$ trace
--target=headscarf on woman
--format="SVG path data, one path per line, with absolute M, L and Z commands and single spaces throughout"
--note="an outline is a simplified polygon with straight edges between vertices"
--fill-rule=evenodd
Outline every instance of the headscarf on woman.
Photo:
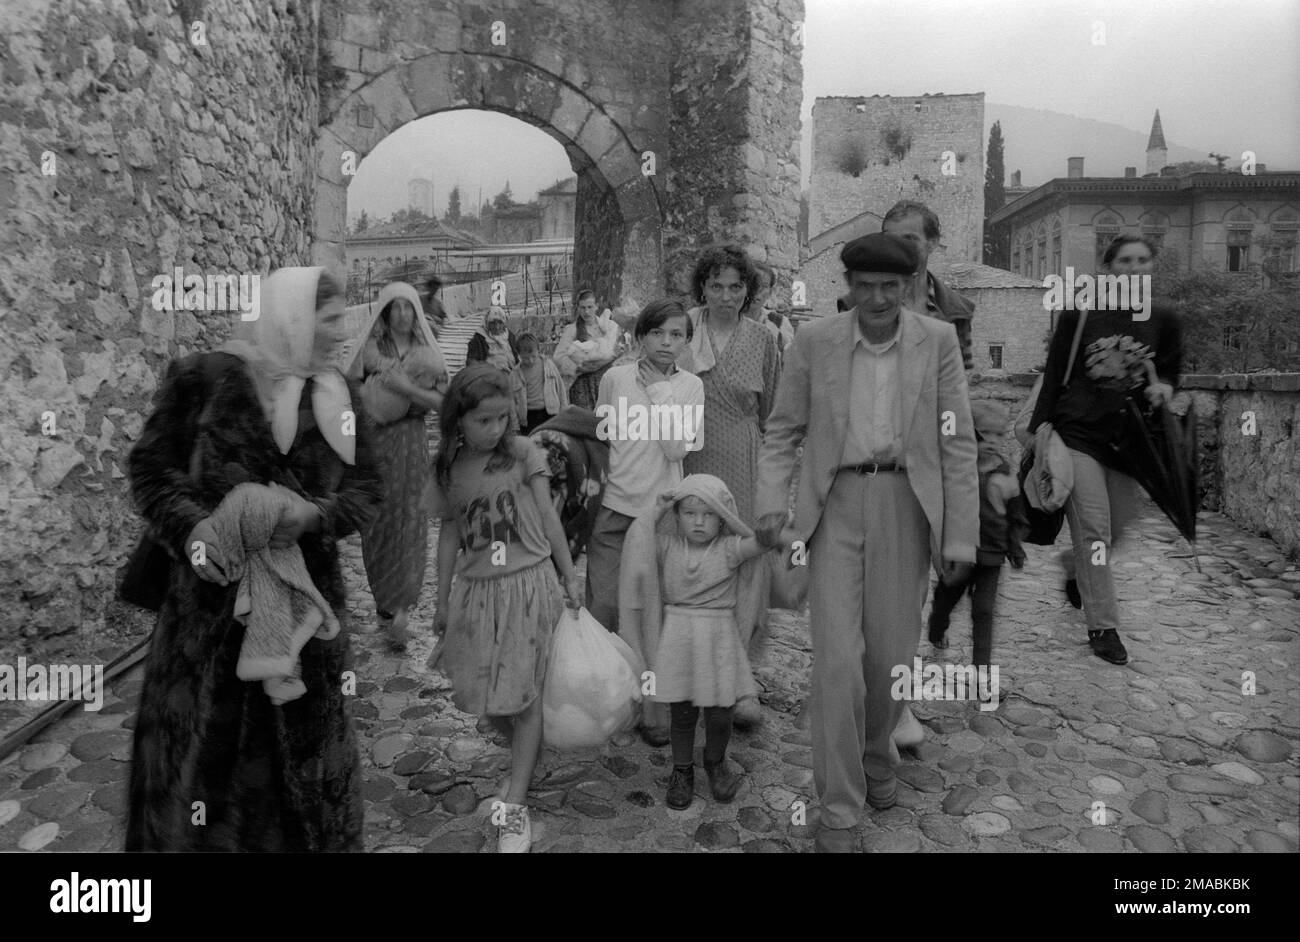
M 496 322 L 506 326 L 507 320 L 505 310 L 498 306 L 492 306 L 484 318 L 483 326 L 475 332 L 485 338 L 487 346 L 487 363 L 502 370 L 510 371 L 517 365 L 518 360 L 510 345 L 508 328 L 497 335 L 493 335 L 490 330 L 490 325 Z
M 323 266 L 281 268 L 262 281 L 260 292 L 260 315 L 253 321 L 241 321 L 233 338 L 221 350 L 245 361 L 281 454 L 288 454 L 297 434 L 299 405 L 306 380 L 312 379 L 312 405 L 317 425 L 326 441 L 347 465 L 355 464 L 355 437 L 344 433 L 344 415 L 353 410 L 346 380 L 334 365 L 312 373 L 312 359 L 316 326 L 316 294 Z
M 445 361 L 435 335 L 427 319 L 415 288 L 406 282 L 391 282 L 384 287 L 374 302 L 362 330 L 356 336 L 353 348 L 348 352 L 342 371 L 344 375 L 359 379 L 364 350 L 373 333 L 383 311 L 395 300 L 401 299 L 409 302 L 412 306 L 417 327 L 416 339 L 428 346 L 441 369 L 443 376 L 447 373 Z

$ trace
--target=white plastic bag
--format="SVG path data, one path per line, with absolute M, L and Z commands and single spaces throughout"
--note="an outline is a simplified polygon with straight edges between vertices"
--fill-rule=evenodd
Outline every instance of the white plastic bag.
M 622 639 L 606 630 L 584 607 L 576 612 L 566 608 L 554 635 L 543 695 L 543 739 L 548 746 L 558 749 L 577 749 L 601 745 L 613 735 L 634 725 L 638 716 L 637 703 L 641 700 L 640 679 L 643 668 L 639 657 Z

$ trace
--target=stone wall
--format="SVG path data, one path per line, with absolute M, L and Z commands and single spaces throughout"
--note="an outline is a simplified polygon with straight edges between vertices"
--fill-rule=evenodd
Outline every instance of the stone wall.
M 1270 539 L 1292 558 L 1300 556 L 1300 446 L 1295 433 L 1300 426 L 1300 374 L 1254 374 L 1246 375 L 1185 375 L 1179 388 L 1190 393 L 1196 411 L 1202 511 L 1220 511 L 1244 528 Z M 982 374 L 977 370 L 971 377 L 971 398 L 991 397 L 1008 403 L 1013 421 L 1037 377 L 1031 373 L 1010 375 Z M 1018 461 L 1019 447 L 1013 443 L 1008 446 L 1008 456 Z M 1254 414 L 1254 427 L 1247 425 L 1247 413 Z
M 798 262 L 799 113 L 802 77 L 799 42 L 803 15 L 802 0 L 715 0 L 709 3 L 681 4 L 675 27 L 675 49 L 670 128 L 672 142 L 665 221 L 666 287 L 670 292 L 685 291 L 697 248 L 715 241 L 736 239 L 755 257 L 774 265 L 783 285 L 788 283 Z
M 1300 424 L 1300 373 L 1209 376 L 1193 375 L 1184 377 L 1182 387 L 1194 391 L 1203 459 L 1203 478 L 1208 485 L 1205 503 L 1220 510 L 1244 528 L 1270 538 L 1292 557 L 1300 556 L 1300 446 L 1295 433 Z
M 900 199 L 915 199 L 927 203 L 940 217 L 942 256 L 954 260 L 980 261 L 982 257 L 984 158 L 983 138 L 984 96 L 980 93 L 965 95 L 836 97 L 818 98 L 813 109 L 813 165 L 810 183 L 809 237 L 813 237 L 866 211 L 882 215 Z M 943 174 L 943 152 L 952 150 L 956 163 L 954 175 Z
M 308 3 L 215 1 L 183 3 L 184 16 L 168 1 L 5 3 L 0 4 L 0 219 L 0 319 L 6 339 L 0 350 L 0 532 L 0 663 L 17 650 L 46 659 L 121 647 L 122 635 L 140 632 L 139 618 L 122 622 L 109 611 L 117 570 L 140 530 L 126 493 L 126 459 L 142 428 L 159 377 L 169 358 L 212 346 L 226 335 L 231 314 L 154 311 L 151 302 L 156 275 L 266 272 L 276 266 L 309 262 L 314 169 L 313 140 L 317 117 L 315 28 Z M 196 20 L 208 45 L 190 43 Z
M 986 288 L 961 288 L 960 293 L 976 305 L 972 325 L 972 348 L 974 369 L 984 371 L 993 369 L 990 353 L 990 344 L 1001 344 L 1003 349 L 1001 369 L 1009 373 L 1023 373 L 1044 367 L 1046 360 L 1046 344 L 1051 328 L 1051 315 L 1043 306 L 1043 288 L 990 287 Z

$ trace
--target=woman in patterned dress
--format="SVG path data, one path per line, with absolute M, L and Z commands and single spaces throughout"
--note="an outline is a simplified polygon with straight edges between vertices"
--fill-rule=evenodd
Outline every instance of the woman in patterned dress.
M 690 345 L 677 363 L 680 368 L 700 376 L 704 383 L 703 449 L 687 454 L 683 467 L 686 474 L 712 474 L 724 481 L 736 500 L 740 519 L 752 527 L 758 451 L 775 396 L 781 366 L 777 342 L 767 328 L 743 314 L 757 296 L 761 277 L 754 263 L 740 246 L 734 244 L 708 247 L 697 262 L 692 279 L 693 295 L 700 305 L 688 312 L 695 327 Z M 748 645 L 756 633 L 766 627 L 770 574 L 766 556 L 747 562 L 739 571 L 736 615 L 743 642 Z M 744 698 L 737 703 L 735 718 L 740 726 L 754 725 L 763 717 L 756 698 Z
M 347 370 L 354 373 L 358 364 L 363 378 L 381 377 L 388 392 L 403 397 L 410 405 L 396 420 L 381 423 L 375 415 L 375 448 L 381 458 L 383 497 L 378 516 L 361 532 L 363 558 L 380 625 L 394 651 L 406 649 L 408 612 L 418 601 L 426 570 L 428 525 L 424 507 L 429 461 L 425 413 L 440 408 L 449 380 L 446 367 L 435 337 L 423 314 L 418 294 L 413 287 L 400 281 L 387 285 L 376 300 L 377 315 L 360 337 L 364 338 Z M 424 372 L 416 379 L 412 373 Z

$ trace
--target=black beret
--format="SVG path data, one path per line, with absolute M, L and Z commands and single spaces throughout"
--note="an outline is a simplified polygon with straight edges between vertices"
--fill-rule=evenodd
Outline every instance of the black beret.
M 873 233 L 858 238 L 846 244 L 841 253 L 841 260 L 847 271 L 886 273 L 908 276 L 915 274 L 920 262 L 919 252 L 910 242 L 896 235 L 884 233 Z

